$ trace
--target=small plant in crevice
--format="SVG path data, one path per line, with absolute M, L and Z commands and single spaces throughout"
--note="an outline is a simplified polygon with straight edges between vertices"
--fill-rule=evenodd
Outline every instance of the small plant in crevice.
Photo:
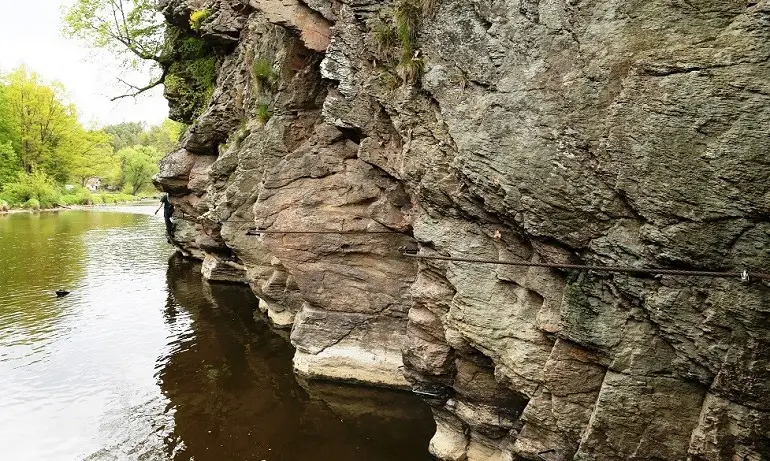
M 393 59 L 394 55 L 394 50 L 399 46 L 399 38 L 398 33 L 392 23 L 386 21 L 378 20 L 371 28 L 378 55 L 384 60 L 389 61 Z
M 261 93 L 265 88 L 272 89 L 278 80 L 278 75 L 273 68 L 273 64 L 269 59 L 259 58 L 254 60 L 252 67 L 252 75 L 258 93 Z
M 260 104 L 256 111 L 256 117 L 261 123 L 265 124 L 268 122 L 272 115 L 267 104 Z
M 197 32 L 199 31 L 202 24 L 210 15 L 209 11 L 205 9 L 197 10 L 191 12 L 189 20 L 190 27 Z
M 395 71 L 403 84 L 413 84 L 418 82 L 423 72 L 424 64 L 420 51 L 417 46 L 417 40 L 422 20 L 426 16 L 432 13 L 437 7 L 438 0 L 399 0 L 392 12 L 392 19 L 378 21 L 371 28 L 378 55 L 396 69 Z M 387 75 L 380 75 L 391 83 L 392 79 Z
M 414 0 L 401 0 L 396 6 L 394 13 L 396 28 L 402 48 L 406 46 L 413 48 L 418 34 L 422 12 L 420 5 Z
M 455 77 L 450 79 L 450 83 L 455 84 L 459 87 L 460 91 L 465 91 L 465 90 L 471 82 L 470 78 L 463 70 L 459 70 L 457 75 Z
M 397 67 L 397 71 L 400 77 L 407 83 L 414 83 L 418 81 L 422 74 L 423 70 L 423 61 L 420 55 L 420 51 L 416 47 L 416 42 L 421 22 L 424 0 L 401 0 L 394 11 L 394 17 L 401 46 L 401 51 Z

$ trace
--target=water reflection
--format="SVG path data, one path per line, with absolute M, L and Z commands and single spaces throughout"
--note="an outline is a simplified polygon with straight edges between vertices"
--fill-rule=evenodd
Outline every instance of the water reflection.
M 0 459 L 27 460 L 132 460 L 136 459 L 213 460 L 428 460 L 426 445 L 434 427 L 426 407 L 406 394 L 340 386 L 298 383 L 291 370 L 292 349 L 285 338 L 251 316 L 256 300 L 247 288 L 203 283 L 197 265 L 172 255 L 164 240 L 162 219 L 150 215 L 155 208 L 141 207 L 132 209 L 118 208 L 116 213 L 81 211 L 53 214 L 0 216 L 0 455 Z M 57 300 L 52 292 L 59 287 L 71 289 L 73 294 Z
M 196 334 L 182 337 L 159 374 L 161 388 L 174 406 L 176 423 L 169 451 L 178 450 L 178 458 L 199 460 L 216 459 L 314 460 L 428 460 L 426 447 L 433 430 L 428 410 L 411 396 L 387 391 L 316 383 L 299 385 L 290 367 L 293 350 L 286 340 L 271 330 L 265 322 L 254 321 L 252 314 L 257 302 L 247 287 L 199 283 L 199 273 L 186 260 L 174 257 L 169 263 L 168 283 L 177 305 L 190 315 Z M 167 305 L 167 321 L 174 324 L 178 314 Z

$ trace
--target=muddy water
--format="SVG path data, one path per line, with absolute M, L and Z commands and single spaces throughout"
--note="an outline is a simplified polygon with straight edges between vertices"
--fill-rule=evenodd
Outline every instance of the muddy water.
M 163 235 L 163 221 L 151 215 L 153 207 L 129 207 L 106 210 L 0 216 L 0 459 L 17 460 L 379 460 L 430 460 L 426 447 L 434 427 L 428 409 L 418 400 L 404 393 L 297 381 L 291 370 L 292 349 L 283 333 L 276 332 L 252 314 L 256 301 L 246 287 L 203 283 L 197 265 L 174 256 Z M 71 295 L 56 299 L 54 289 L 70 289 Z

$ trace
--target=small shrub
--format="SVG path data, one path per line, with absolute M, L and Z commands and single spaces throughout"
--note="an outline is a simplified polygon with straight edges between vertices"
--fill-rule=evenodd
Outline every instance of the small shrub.
M 76 186 L 71 190 L 67 193 L 61 196 L 59 203 L 60 206 L 83 205 L 92 205 L 92 194 L 89 190 L 84 187 L 80 186 Z
M 209 11 L 205 9 L 201 9 L 203 10 L 198 10 L 191 12 L 189 20 L 190 27 L 195 31 L 199 31 L 202 24 L 210 15 Z
M 15 205 L 23 205 L 33 198 L 41 206 L 45 208 L 51 208 L 57 206 L 60 200 L 61 195 L 52 179 L 42 172 L 36 171 L 30 174 L 20 172 L 17 176 L 15 182 L 4 184 L 2 190 L 4 199 Z
M 35 211 L 39 211 L 41 208 L 41 202 L 36 199 L 32 198 L 23 203 L 23 208 Z
M 264 88 L 272 89 L 275 84 L 278 80 L 278 74 L 274 71 L 272 61 L 263 58 L 259 58 L 254 60 L 252 67 L 252 75 L 257 88 L 257 92 L 261 93 Z
M 268 122 L 272 115 L 267 104 L 262 104 L 257 108 L 256 115 L 257 119 L 264 124 Z

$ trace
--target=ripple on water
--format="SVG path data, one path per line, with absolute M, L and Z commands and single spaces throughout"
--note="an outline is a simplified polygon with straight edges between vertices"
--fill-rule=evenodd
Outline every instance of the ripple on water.
M 248 288 L 201 284 L 199 267 L 178 258 L 169 259 L 171 250 L 164 240 L 162 219 L 150 215 L 155 207 L 133 209 L 132 213 L 75 211 L 54 215 L 16 215 L 0 219 L 0 457 L 4 460 L 177 460 L 264 459 L 272 461 L 360 459 L 371 461 L 430 459 L 425 448 L 433 426 L 427 409 L 401 394 L 336 387 L 301 387 L 291 369 L 291 345 L 251 316 L 256 301 Z M 56 298 L 53 292 L 61 287 L 72 291 L 67 297 Z

